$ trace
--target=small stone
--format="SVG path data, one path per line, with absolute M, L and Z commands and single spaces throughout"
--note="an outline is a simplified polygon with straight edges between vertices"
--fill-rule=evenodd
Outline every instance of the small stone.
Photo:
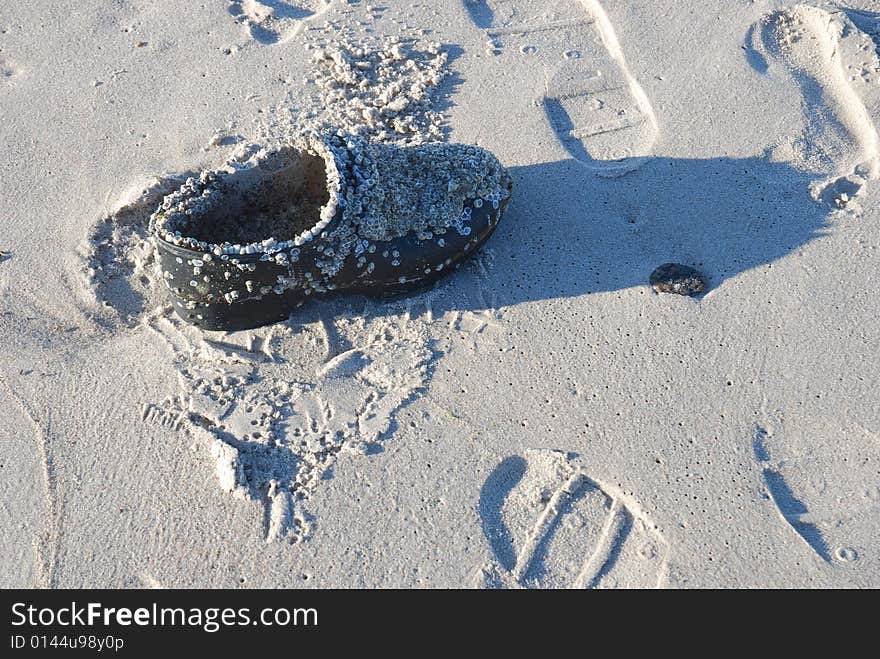
M 705 280 L 702 274 L 694 268 L 680 264 L 672 263 L 667 263 L 658 267 L 651 273 L 650 280 L 651 285 L 656 292 L 692 296 L 702 293 L 705 287 Z

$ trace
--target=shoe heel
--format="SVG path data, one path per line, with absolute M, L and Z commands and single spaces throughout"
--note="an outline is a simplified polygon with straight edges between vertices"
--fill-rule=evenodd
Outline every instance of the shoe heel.
M 278 283 L 291 277 L 290 268 L 260 254 L 234 255 L 218 255 L 186 249 L 169 243 L 156 237 L 157 248 L 164 281 L 175 312 L 186 322 L 206 330 L 235 331 L 253 328 L 283 320 L 308 298 L 301 289 L 282 290 Z

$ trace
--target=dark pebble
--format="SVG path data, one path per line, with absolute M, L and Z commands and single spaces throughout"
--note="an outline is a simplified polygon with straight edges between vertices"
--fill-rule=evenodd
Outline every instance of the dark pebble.
M 658 267 L 651 273 L 650 282 L 653 289 L 659 293 L 669 293 L 690 296 L 694 296 L 702 293 L 705 287 L 705 280 L 702 274 L 694 268 L 680 264 L 672 263 L 667 263 Z

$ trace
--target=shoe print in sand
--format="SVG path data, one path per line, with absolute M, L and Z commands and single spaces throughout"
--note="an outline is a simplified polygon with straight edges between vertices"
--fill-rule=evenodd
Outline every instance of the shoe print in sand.
M 496 559 L 480 571 L 477 585 L 489 588 L 652 588 L 664 585 L 668 550 L 666 542 L 635 501 L 615 489 L 591 478 L 577 456 L 556 450 L 528 450 L 524 457 L 513 456 L 502 461 L 484 484 L 480 500 L 480 514 L 485 534 Z
M 537 99 L 558 139 L 571 156 L 602 176 L 618 176 L 637 168 L 651 152 L 659 130 L 650 101 L 636 78 L 630 72 L 613 26 L 601 5 L 594 0 L 557 0 L 546 3 L 535 3 L 528 0 L 465 0 L 466 6 L 475 23 L 486 31 L 488 52 L 499 56 L 519 59 L 510 66 L 543 66 L 546 86 Z
M 819 176 L 809 191 L 814 199 L 833 208 L 842 208 L 849 205 L 869 181 L 880 175 L 880 142 L 874 120 L 880 110 L 880 91 L 876 88 L 880 65 L 873 41 L 843 11 L 831 11 L 805 4 L 769 13 L 751 32 L 756 52 L 763 50 L 768 62 L 767 75 L 790 75 L 802 89 L 805 124 L 802 133 L 790 144 L 782 144 L 776 149 L 777 157 L 794 160 Z M 861 14 L 855 18 L 863 23 L 872 19 Z
M 753 438 L 754 454 L 766 487 L 765 498 L 792 532 L 791 551 L 810 552 L 820 561 L 835 569 L 845 569 L 855 575 L 876 573 L 880 558 L 877 551 L 878 542 L 872 522 L 880 512 L 880 489 L 877 482 L 877 458 L 880 448 L 878 435 L 856 424 L 786 414 L 777 412 L 757 427 Z M 799 547 L 794 538 L 803 542 Z

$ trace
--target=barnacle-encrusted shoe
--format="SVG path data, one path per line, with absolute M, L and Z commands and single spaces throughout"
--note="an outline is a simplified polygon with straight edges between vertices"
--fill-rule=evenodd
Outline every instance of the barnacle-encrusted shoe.
M 371 143 L 352 135 L 304 133 L 288 144 L 260 150 L 244 163 L 232 162 L 220 170 L 206 172 L 166 197 L 149 222 L 158 246 L 161 270 L 177 313 L 187 321 L 209 330 L 240 330 L 279 321 L 313 295 L 346 290 L 372 295 L 389 295 L 425 283 L 449 271 L 486 241 L 499 221 L 510 194 L 512 180 L 493 154 L 475 146 L 440 144 L 402 148 L 391 145 Z

